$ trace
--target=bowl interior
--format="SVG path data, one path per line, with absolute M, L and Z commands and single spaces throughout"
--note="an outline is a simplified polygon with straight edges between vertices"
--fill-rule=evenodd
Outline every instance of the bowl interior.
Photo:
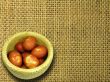
M 40 34 L 32 32 L 22 32 L 17 34 L 16 34 L 10 38 L 8 39 L 3 48 L 2 53 L 2 58 L 4 63 L 9 66 L 13 69 L 20 71 L 27 72 L 31 72 L 38 71 L 43 68 L 47 65 L 49 65 L 53 58 L 53 48 L 51 44 L 47 38 Z M 41 45 L 45 45 L 43 46 L 47 47 L 48 51 L 48 55 L 46 59 L 43 64 L 42 64 L 39 66 L 35 68 L 30 69 L 26 69 L 20 68 L 14 65 L 9 61 L 7 56 L 8 52 L 14 49 L 17 42 L 21 41 L 25 38 L 29 36 L 32 36 L 36 38 L 37 40 L 37 44 Z

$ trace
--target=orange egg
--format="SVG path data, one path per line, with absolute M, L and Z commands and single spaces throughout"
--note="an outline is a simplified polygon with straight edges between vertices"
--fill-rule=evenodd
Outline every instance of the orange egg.
M 34 56 L 30 54 L 28 55 L 27 56 L 23 58 L 24 64 L 26 67 L 30 68 L 34 68 L 38 66 L 40 64 L 38 59 Z
M 23 47 L 22 42 L 18 42 L 15 46 L 16 50 L 20 52 L 24 52 L 24 51 Z
M 24 38 L 23 45 L 24 49 L 29 51 L 33 49 L 36 45 L 36 41 L 37 41 L 35 37 L 30 36 L 28 37 L 25 39 Z
M 30 54 L 28 52 L 24 52 L 22 55 L 23 59 L 24 58 L 28 55 Z
M 44 61 L 44 59 L 39 59 L 40 64 L 42 64 Z
M 36 47 L 32 50 L 31 54 L 37 57 L 38 58 L 43 58 L 47 55 L 48 51 L 46 47 L 44 46 L 38 46 Z
M 15 51 L 11 51 L 8 55 L 9 61 L 16 66 L 20 67 L 22 64 L 22 57 L 20 53 L 14 50 Z

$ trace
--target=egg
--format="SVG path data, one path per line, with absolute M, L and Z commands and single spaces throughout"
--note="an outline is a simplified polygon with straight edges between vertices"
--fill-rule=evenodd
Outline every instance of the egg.
M 22 64 L 22 58 L 21 54 L 17 51 L 13 50 L 15 51 L 11 51 L 8 55 L 9 61 L 16 66 L 20 67 Z
M 33 49 L 36 45 L 36 41 L 37 41 L 35 37 L 30 36 L 28 37 L 25 39 L 24 38 L 23 45 L 24 49 L 29 51 Z
M 41 45 L 36 47 L 32 50 L 31 54 L 37 57 L 38 58 L 43 58 L 47 55 L 48 51 L 46 47 Z
M 30 54 L 27 55 L 27 56 L 23 58 L 24 64 L 27 68 L 33 68 L 37 67 L 40 63 L 38 59 L 34 56 Z
M 24 58 L 28 55 L 30 54 L 28 52 L 24 52 L 22 55 L 23 59 Z
M 20 52 L 24 52 L 24 51 L 23 47 L 22 42 L 18 42 L 15 46 L 16 50 Z
M 39 59 L 40 65 L 44 62 L 44 59 Z

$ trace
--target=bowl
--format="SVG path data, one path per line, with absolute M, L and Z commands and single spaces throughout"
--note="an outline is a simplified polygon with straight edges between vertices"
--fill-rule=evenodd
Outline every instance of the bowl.
M 52 61 L 53 57 L 53 47 L 49 40 L 44 36 L 35 32 L 22 32 L 18 33 L 14 35 L 8 39 L 7 40 L 4 45 L 2 49 L 2 59 L 3 63 L 8 70 L 15 76 L 21 79 L 26 79 L 24 80 L 32 79 L 38 77 L 44 73 L 49 67 Z M 30 69 L 26 69 L 20 68 L 12 64 L 9 60 L 7 56 L 8 52 L 14 49 L 15 46 L 17 42 L 18 42 L 28 36 L 32 36 L 36 38 L 37 39 L 37 43 L 40 45 L 43 45 L 47 47 L 48 51 L 48 55 L 44 63 L 37 67 Z

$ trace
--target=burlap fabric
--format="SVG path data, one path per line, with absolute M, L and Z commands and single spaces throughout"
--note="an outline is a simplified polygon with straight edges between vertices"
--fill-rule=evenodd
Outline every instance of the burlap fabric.
M 28 31 L 37 32 L 46 36 L 52 43 L 54 47 L 54 58 L 53 62 L 47 72 L 43 75 L 38 78 L 31 80 L 25 82 L 110 82 L 110 0 L 0 0 L 0 51 L 6 39 L 12 35 L 19 32 Z M 24 81 L 12 76 L 3 65 L 1 59 L 0 60 L 0 82 L 20 82 Z

